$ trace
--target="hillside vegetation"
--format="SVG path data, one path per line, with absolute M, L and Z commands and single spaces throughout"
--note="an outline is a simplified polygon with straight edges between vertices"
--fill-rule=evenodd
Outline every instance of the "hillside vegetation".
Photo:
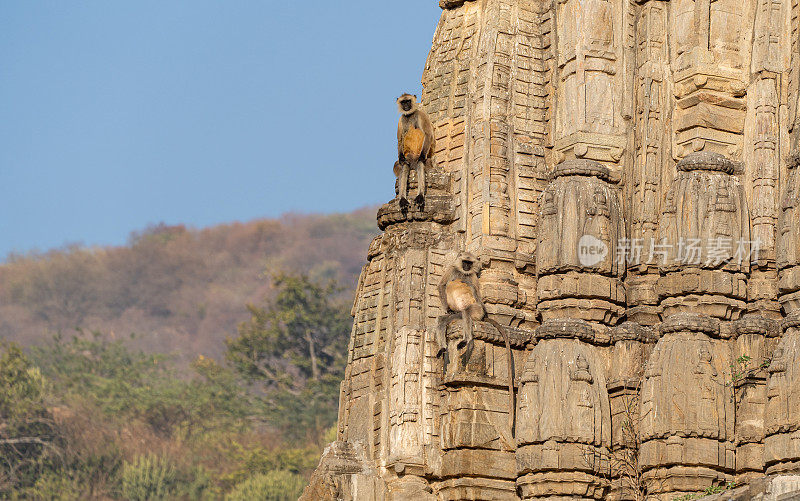
M 302 216 L 290 215 L 277 219 L 222 225 L 194 231 L 183 226 L 155 226 L 131 235 L 129 245 L 121 247 L 89 248 L 77 246 L 41 253 L 9 256 L 5 265 L 0 265 L 0 337 L 26 345 L 39 343 L 59 332 L 70 334 L 77 328 L 125 338 L 135 332 L 134 346 L 157 352 L 176 352 L 182 357 L 196 354 L 219 355 L 224 348 L 223 339 L 234 332 L 237 324 L 250 316 L 245 305 L 262 302 L 271 296 L 270 276 L 276 273 L 305 273 L 314 281 L 335 280 L 341 287 L 343 296 L 352 295 L 369 242 L 377 233 L 374 208 L 366 208 L 347 214 Z
M 296 500 L 318 461 L 323 445 L 334 439 L 339 386 L 344 371 L 353 291 L 368 243 L 375 233 L 373 210 L 367 209 L 344 215 L 283 217 L 279 220 L 220 226 L 200 231 L 161 226 L 133 235 L 129 246 L 113 248 L 68 248 L 41 255 L 12 256 L 0 271 L 0 499 L 95 499 L 156 500 L 161 499 Z

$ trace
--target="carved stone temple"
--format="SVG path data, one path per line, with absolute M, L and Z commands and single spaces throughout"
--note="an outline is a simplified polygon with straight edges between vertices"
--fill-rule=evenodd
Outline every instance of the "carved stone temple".
M 786 0 L 441 0 L 442 13 L 422 78 L 422 105 L 435 126 L 437 146 L 424 205 L 401 206 L 396 198 L 378 209 L 378 224 L 383 233 L 370 244 L 356 295 L 346 374 L 341 386 L 337 441 L 329 446 L 302 499 L 395 500 L 673 499 L 686 495 L 762 483 L 762 496 L 736 499 L 799 499 L 788 492 L 800 490 L 800 172 L 798 99 L 800 82 L 800 1 Z M 437 357 L 436 322 L 445 311 L 436 290 L 441 276 L 463 250 L 480 258 L 479 288 L 489 317 L 505 327 L 503 333 L 488 322 L 474 322 L 475 342 L 469 357 Z M 446 332 L 449 339 L 461 338 L 462 323 L 453 321 Z M 505 337 L 509 340 L 515 364 L 509 367 Z M 387 140 L 393 136 L 393 124 L 386 123 Z

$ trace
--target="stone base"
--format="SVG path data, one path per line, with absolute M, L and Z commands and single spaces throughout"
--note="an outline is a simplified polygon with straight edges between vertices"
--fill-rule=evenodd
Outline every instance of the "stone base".
M 723 486 L 733 481 L 733 476 L 709 468 L 699 467 L 674 466 L 666 468 L 659 468 L 647 471 L 641 476 L 649 492 L 663 496 L 658 499 L 672 499 L 688 493 L 698 493 L 715 486 Z
M 703 497 L 703 501 L 795 501 L 800 500 L 800 475 L 784 475 L 786 476 L 762 477 L 752 480 L 749 484 L 714 495 Z
M 388 493 L 385 482 L 380 478 L 367 459 L 366 453 L 362 445 L 358 443 L 354 444 L 342 441 L 337 441 L 328 445 L 325 449 L 319 464 L 312 476 L 308 485 L 298 501 L 389 501 Z
M 560 499 L 579 500 L 583 499 L 592 500 L 605 499 L 609 489 L 609 481 L 584 472 L 566 471 L 550 471 L 528 474 L 521 477 L 516 481 L 519 487 L 521 500 L 535 500 L 539 499 L 556 500 Z
M 463 477 L 463 478 L 448 479 L 437 485 L 437 501 L 488 500 L 502 500 L 515 501 L 519 499 L 516 495 L 516 487 L 513 481 L 496 479 Z

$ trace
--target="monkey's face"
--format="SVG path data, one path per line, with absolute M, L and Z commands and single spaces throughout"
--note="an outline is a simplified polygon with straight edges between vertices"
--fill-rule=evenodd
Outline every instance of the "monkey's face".
M 468 252 L 461 252 L 456 261 L 456 265 L 462 273 L 467 274 L 476 274 L 479 272 L 481 264 L 474 255 Z
M 398 107 L 400 112 L 406 114 L 413 112 L 416 106 L 416 96 L 409 94 L 404 94 L 397 99 Z

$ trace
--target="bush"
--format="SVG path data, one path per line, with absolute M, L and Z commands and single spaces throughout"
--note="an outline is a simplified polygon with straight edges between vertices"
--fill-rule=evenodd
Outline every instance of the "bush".
M 45 381 L 40 372 L 28 359 L 17 345 L 0 342 L 0 497 L 15 489 L 33 486 L 41 473 L 41 463 L 51 455 L 55 448 L 56 434 L 51 417 L 44 405 Z
M 305 486 L 305 480 L 297 474 L 282 470 L 274 470 L 267 473 L 258 474 L 238 484 L 234 488 L 226 497 L 226 501 L 249 501 L 253 500 L 274 501 L 296 501 L 300 496 Z
M 153 455 L 140 456 L 132 463 L 127 462 L 123 465 L 121 494 L 124 499 L 135 501 L 158 500 L 165 499 L 171 496 L 176 486 L 176 475 L 174 467 L 166 458 Z
M 261 447 L 244 448 L 239 443 L 235 444 L 236 451 L 231 454 L 231 463 L 238 466 L 222 478 L 224 486 L 236 486 L 258 475 L 274 471 L 278 471 L 300 475 L 308 475 L 314 470 L 320 460 L 320 451 L 315 447 L 278 449 Z
M 71 501 L 77 499 L 87 499 L 91 495 L 82 487 L 81 482 L 61 472 L 46 472 L 40 476 L 33 487 L 27 489 L 21 490 L 18 494 L 21 499 L 51 500 L 54 501 Z
M 201 466 L 196 466 L 187 471 L 178 471 L 177 487 L 175 493 L 175 498 L 194 500 L 192 501 L 209 500 L 216 500 L 222 498 L 219 489 L 215 484 L 213 479 L 207 470 Z

